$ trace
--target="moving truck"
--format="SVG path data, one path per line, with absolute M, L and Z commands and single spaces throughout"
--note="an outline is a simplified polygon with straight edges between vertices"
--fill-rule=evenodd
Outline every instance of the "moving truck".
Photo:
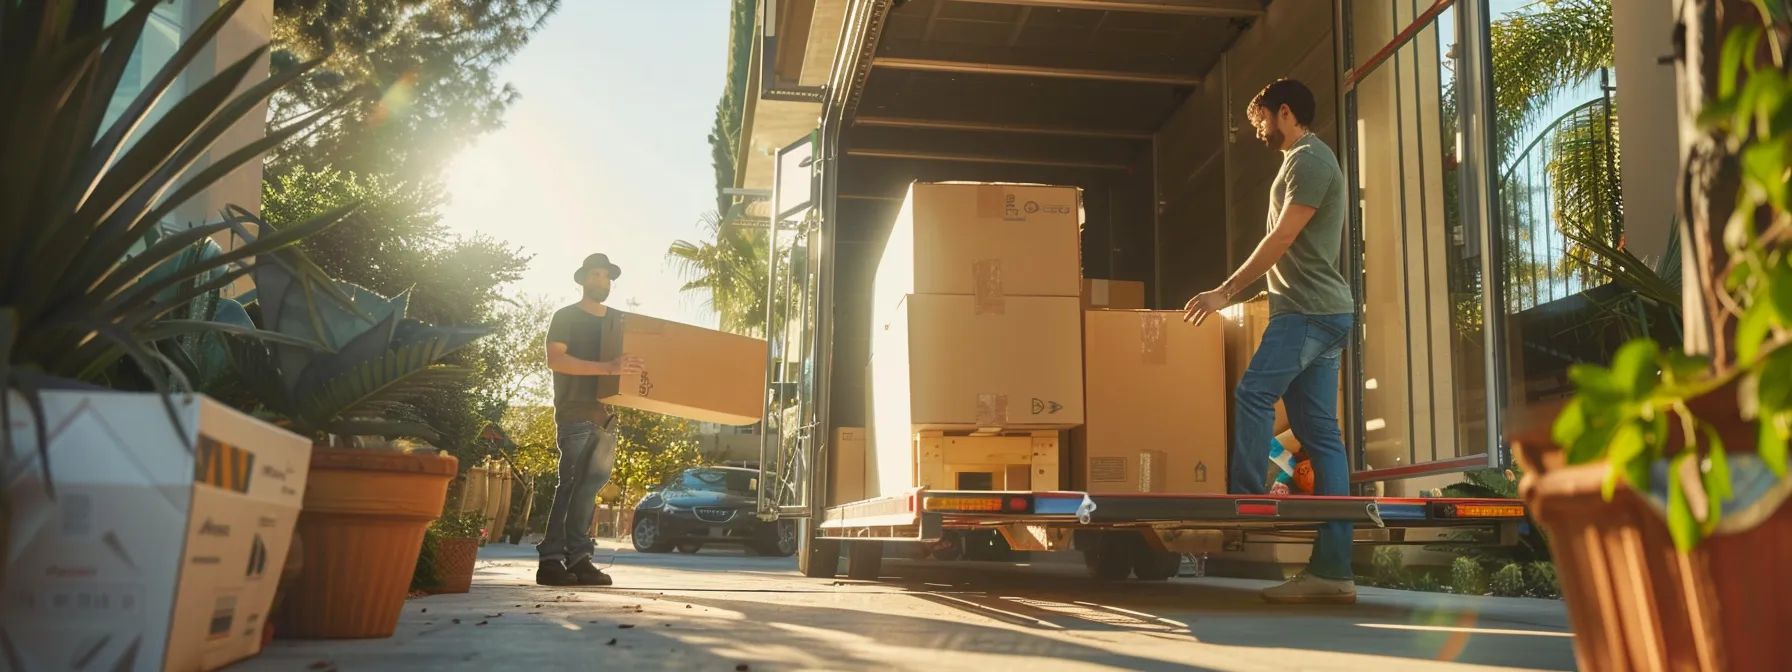
M 1499 265 L 1491 261 L 1493 193 L 1485 3 L 1310 0 L 769 0 L 761 2 L 727 225 L 770 228 L 768 399 L 762 449 L 761 515 L 802 520 L 802 569 L 811 576 L 833 576 L 844 554 L 851 577 L 875 578 L 887 543 L 937 548 L 945 538 L 994 537 L 1016 551 L 1080 551 L 1096 577 L 1159 580 L 1175 575 L 1181 555 L 1250 549 L 1252 540 L 1301 541 L 1322 521 L 1353 521 L 1361 543 L 1405 543 L 1414 528 L 1478 529 L 1510 543 L 1526 518 L 1518 501 L 1423 498 L 1420 478 L 1503 464 L 1499 426 L 1506 362 L 1500 321 Z M 1182 303 L 1238 268 L 1264 234 L 1268 190 L 1281 158 L 1254 137 L 1244 111 L 1255 92 L 1281 76 L 1303 80 L 1320 99 L 1312 131 L 1339 154 L 1354 205 L 1343 258 L 1359 302 L 1359 325 L 1346 351 L 1341 417 L 1353 464 L 1353 497 L 1225 495 L 1232 389 L 1241 343 L 1230 331 L 1261 320 L 1245 305 L 1204 331 L 1179 322 Z M 999 253 L 985 234 L 1032 221 L 1045 228 L 1008 230 Z M 1159 366 L 1200 374 L 1181 386 Z M 1184 417 L 1166 423 L 1163 408 L 1185 408 Z

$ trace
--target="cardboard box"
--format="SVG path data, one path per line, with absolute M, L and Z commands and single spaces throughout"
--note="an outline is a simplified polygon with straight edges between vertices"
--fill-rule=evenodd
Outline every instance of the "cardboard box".
M 36 450 L 36 433 L 22 399 L 11 393 L 13 453 L 4 456 L 11 515 L 12 555 L 6 568 L 7 598 L 0 621 L 19 670 L 67 669 L 81 659 L 83 670 L 214 670 L 257 654 L 303 500 L 312 443 L 204 397 L 176 397 L 181 432 L 172 427 L 162 400 L 154 394 L 54 391 L 43 395 L 55 500 L 48 496 Z
M 867 484 L 873 495 L 891 494 L 915 486 L 914 433 L 925 430 L 1021 429 L 1065 429 L 1084 422 L 1078 297 L 1007 297 L 1002 313 L 978 313 L 973 297 L 958 295 L 916 295 L 907 297 L 898 305 L 890 322 L 876 330 L 877 349 L 871 365 L 870 392 L 873 431 L 871 479 Z
M 599 392 L 604 403 L 701 421 L 736 426 L 752 425 L 761 422 L 766 402 L 767 344 L 762 340 L 636 314 L 624 314 L 621 329 L 623 337 L 614 354 L 636 355 L 644 359 L 646 372 L 642 374 L 603 377 Z M 605 358 L 613 356 L 607 343 Z
M 1145 293 L 1145 286 L 1144 282 L 1085 278 L 1083 282 L 1082 306 L 1085 310 L 1100 309 L 1134 310 L 1147 308 Z
M 1080 235 L 1082 219 L 1080 188 L 1038 185 L 918 182 L 911 185 L 880 260 L 873 291 L 874 325 L 882 325 L 903 296 L 914 294 L 950 294 L 976 296 L 984 303 L 999 303 L 1004 296 L 1080 296 L 1081 286 Z
M 866 461 L 866 429 L 854 427 L 840 427 L 835 430 L 829 467 L 831 475 L 829 496 L 827 502 L 829 506 L 836 506 L 865 499 Z
M 1094 310 L 1085 312 L 1086 423 L 1080 432 L 1074 488 L 1086 488 L 1089 492 L 1208 494 L 1224 493 L 1228 450 L 1224 328 L 1213 321 L 1197 327 L 1183 322 L 1181 311 L 1118 311 Z

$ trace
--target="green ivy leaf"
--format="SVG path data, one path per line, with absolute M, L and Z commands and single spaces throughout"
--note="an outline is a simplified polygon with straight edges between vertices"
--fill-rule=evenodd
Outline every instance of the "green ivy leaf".
M 1710 369 L 1710 361 L 1709 357 L 1689 355 L 1677 349 L 1673 349 L 1663 353 L 1662 360 L 1663 364 L 1662 368 L 1668 383 L 1674 385 L 1681 385 L 1696 379 L 1700 375 Z
M 1587 433 L 1587 421 L 1583 408 L 1583 399 L 1577 398 L 1570 401 L 1557 417 L 1552 426 L 1552 438 L 1557 446 L 1569 447 L 1574 445 Z
M 1659 383 L 1661 370 L 1659 366 L 1660 348 L 1653 340 L 1638 338 L 1623 345 L 1614 357 L 1611 372 L 1613 385 L 1629 400 L 1639 400 L 1647 397 Z
M 1729 99 L 1735 94 L 1739 77 L 1743 74 L 1745 59 L 1752 65 L 1753 56 L 1757 51 L 1762 32 L 1759 26 L 1744 26 L 1733 30 L 1727 37 L 1721 58 L 1719 90 L 1718 99 Z
M 1759 424 L 1759 442 L 1758 451 L 1762 460 L 1776 476 L 1783 479 L 1787 474 L 1788 436 L 1781 426 L 1788 421 L 1785 413 L 1763 414 Z
M 1683 552 L 1691 550 L 1698 542 L 1701 536 L 1701 528 L 1686 497 L 1680 474 L 1684 464 L 1695 456 L 1692 451 L 1685 451 L 1678 456 L 1670 463 L 1668 481 L 1667 524 L 1676 547 Z
M 1792 348 L 1781 348 L 1769 354 L 1761 360 L 1755 376 L 1756 397 L 1759 413 L 1763 416 L 1770 416 L 1785 411 L 1792 410 Z
M 1610 501 L 1615 494 L 1615 490 L 1621 474 L 1630 473 L 1631 463 L 1643 455 L 1646 449 L 1642 426 L 1635 422 L 1625 422 L 1617 428 L 1612 437 L 1606 457 L 1612 468 L 1603 484 L 1602 495 L 1606 501 Z M 1633 482 L 1633 485 L 1641 489 L 1647 488 L 1645 475 L 1643 482 Z
M 1575 364 L 1570 367 L 1568 374 L 1570 380 L 1582 395 L 1598 400 L 1612 400 L 1621 399 L 1625 396 L 1612 370 L 1594 364 Z
M 1741 289 L 1748 281 L 1752 277 L 1753 269 L 1748 263 L 1739 264 L 1732 268 L 1725 278 L 1725 285 L 1727 290 L 1731 292 L 1735 292 Z M 1735 249 L 1730 249 L 1733 254 Z
M 1707 532 L 1715 528 L 1722 516 L 1722 502 L 1733 496 L 1733 483 L 1723 441 L 1713 427 L 1705 424 L 1704 431 L 1708 445 L 1707 457 L 1702 465 L 1702 478 L 1709 502 L 1705 527 Z
M 1785 142 L 1769 141 L 1750 145 L 1743 150 L 1740 159 L 1746 188 L 1755 202 L 1764 202 L 1783 212 L 1788 207 L 1787 164 L 1787 154 Z M 1763 94 L 1762 105 L 1773 104 L 1775 111 L 1784 94 L 1776 92 Z
M 1754 362 L 1771 332 L 1776 316 L 1776 311 L 1771 302 L 1757 301 L 1744 312 L 1738 324 L 1735 338 L 1738 356 L 1741 362 L 1750 363 Z

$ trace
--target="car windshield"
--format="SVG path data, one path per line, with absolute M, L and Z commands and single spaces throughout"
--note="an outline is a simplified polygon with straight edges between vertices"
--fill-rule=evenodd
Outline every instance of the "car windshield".
M 686 490 L 748 495 L 757 495 L 757 481 L 756 474 L 744 471 L 717 469 L 693 469 L 685 472 L 680 480 L 674 486 Z

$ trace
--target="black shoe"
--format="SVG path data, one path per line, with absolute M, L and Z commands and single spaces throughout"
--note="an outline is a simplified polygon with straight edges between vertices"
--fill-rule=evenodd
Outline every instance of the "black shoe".
M 594 566 L 590 559 L 586 558 L 572 564 L 567 571 L 575 577 L 579 585 L 588 586 L 611 586 L 613 582 L 612 578 L 604 572 Z
M 580 585 L 580 579 L 559 560 L 542 560 L 537 571 L 536 581 L 538 585 L 547 586 L 563 587 Z

